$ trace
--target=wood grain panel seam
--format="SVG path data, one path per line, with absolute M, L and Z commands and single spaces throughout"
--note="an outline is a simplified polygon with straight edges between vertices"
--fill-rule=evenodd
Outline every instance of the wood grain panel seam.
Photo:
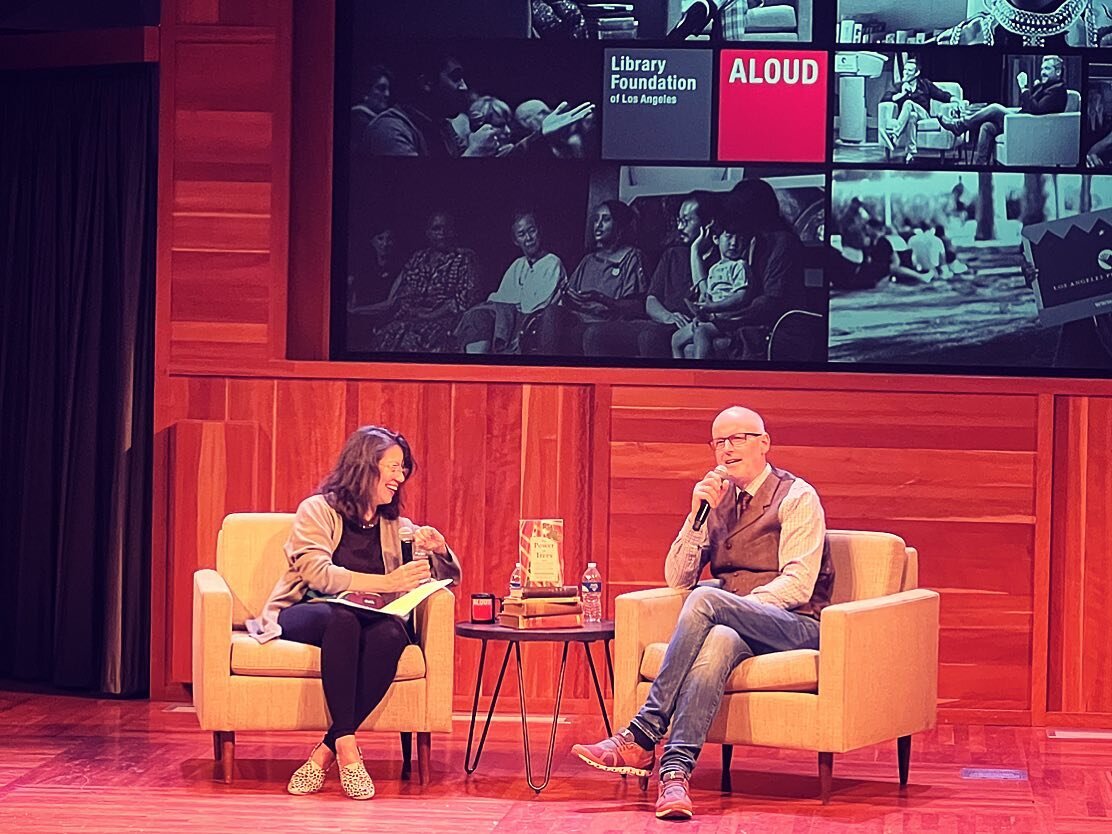
M 271 253 L 269 249 L 232 248 L 226 247 L 180 247 L 172 246 L 169 250 L 173 253 L 204 253 L 227 254 L 253 254 L 269 256 Z M 229 374 L 213 374 L 213 376 L 226 376 Z
M 184 211 L 176 210 L 171 213 L 176 218 L 226 218 L 249 219 L 270 219 L 272 215 L 268 212 L 263 213 L 257 212 L 225 211 Z
M 276 510 L 276 498 L 277 480 L 276 475 L 277 451 L 278 445 L 277 440 L 278 414 L 278 380 L 270 380 L 271 390 L 271 430 L 272 438 L 270 452 L 270 486 L 269 507 L 272 512 Z
M 175 28 L 175 44 L 185 43 L 196 44 L 247 44 L 274 43 L 277 39 L 277 26 L 239 26 L 227 24 L 177 24 Z
M 1044 720 L 1049 695 L 1048 691 L 1050 630 L 1050 601 L 1051 585 L 1053 486 L 1055 464 L 1054 455 L 1054 435 L 1052 427 L 1050 431 L 1037 431 L 1036 436 L 1035 485 L 1035 522 L 1032 576 L 1032 642 L 1030 662 L 1031 676 L 1031 698 L 1032 720 L 1037 724 Z M 1035 425 L 1053 427 L 1055 406 L 1053 394 L 1039 394 Z
M 1079 489 L 1078 505 L 1081 509 L 1078 527 L 1079 546 L 1078 551 L 1078 569 L 1081 579 L 1077 603 L 1078 616 L 1076 622 L 1076 644 L 1081 650 L 1077 661 L 1080 667 L 1076 679 L 1076 696 L 1074 702 L 1083 708 L 1086 702 L 1084 688 L 1084 660 L 1086 599 L 1084 578 L 1086 574 L 1086 559 L 1088 547 L 1088 527 L 1086 520 L 1088 503 L 1089 447 L 1090 397 L 1080 398 L 1079 432 L 1078 433 Z

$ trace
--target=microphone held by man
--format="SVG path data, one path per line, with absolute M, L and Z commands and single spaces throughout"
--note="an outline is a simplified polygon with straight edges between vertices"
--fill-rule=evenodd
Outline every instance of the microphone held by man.
M 693 489 L 692 502 L 692 510 L 694 514 L 692 529 L 697 532 L 701 530 L 707 519 L 711 509 L 717 506 L 728 491 L 732 484 L 728 477 L 729 473 L 727 467 L 723 465 L 718 465 L 703 478 Z

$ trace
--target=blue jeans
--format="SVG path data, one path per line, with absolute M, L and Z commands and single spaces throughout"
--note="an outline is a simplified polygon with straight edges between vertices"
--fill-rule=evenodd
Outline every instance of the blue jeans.
M 680 769 L 690 776 L 718 709 L 729 674 L 743 660 L 754 655 L 797 649 L 818 649 L 819 623 L 815 619 L 742 597 L 716 587 L 700 586 L 693 591 L 686 601 L 657 677 L 651 687 L 645 704 L 631 722 L 653 741 L 659 742 L 672 726 L 661 760 L 660 773 Z

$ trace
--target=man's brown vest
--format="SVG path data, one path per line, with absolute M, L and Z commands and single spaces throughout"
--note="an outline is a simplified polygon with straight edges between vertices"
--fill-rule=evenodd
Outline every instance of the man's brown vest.
M 708 523 L 711 574 L 722 581 L 725 589 L 739 595 L 746 595 L 755 588 L 769 583 L 780 575 L 779 554 L 780 531 L 779 508 L 795 479 L 791 473 L 772 467 L 768 476 L 739 517 L 737 504 L 728 496 L 712 513 Z M 823 548 L 819 573 L 809 602 L 791 610 L 797 613 L 818 617 L 825 606 L 829 604 L 834 575 L 829 542 L 825 541 Z

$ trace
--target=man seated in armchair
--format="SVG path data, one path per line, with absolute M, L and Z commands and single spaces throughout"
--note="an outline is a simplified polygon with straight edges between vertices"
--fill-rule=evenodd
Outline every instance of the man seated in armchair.
M 656 817 L 685 820 L 694 814 L 687 785 L 733 669 L 747 657 L 781 651 L 818 648 L 820 612 L 829 602 L 834 575 L 826 533 L 824 510 L 813 487 L 801 479 L 766 462 L 771 440 L 759 413 L 736 405 L 720 413 L 713 422 L 711 444 L 718 465 L 693 487 L 690 512 L 665 559 L 665 577 L 670 588 L 695 589 L 687 599 L 646 702 L 627 727 L 599 743 L 574 745 L 573 752 L 588 765 L 610 772 L 648 777 L 655 765 L 655 747 L 671 730 L 661 758 Z M 707 564 L 715 581 L 696 587 L 700 574 Z M 704 501 L 711 508 L 704 527 L 696 521 Z
M 880 138 L 890 153 L 902 142 L 906 145 L 905 163 L 913 163 L 918 153 L 918 122 L 931 118 L 931 102 L 952 103 L 953 96 L 928 79 L 922 76 L 919 60 L 910 56 L 905 62 L 899 86 L 889 92 L 885 98 L 896 105 L 897 113 L 896 120 L 886 127 L 881 124 L 879 132 Z
M 977 131 L 977 139 L 974 164 L 987 165 L 992 161 L 996 146 L 996 138 L 1004 132 L 1005 118 L 1008 114 L 1017 112 L 1034 115 L 1046 115 L 1066 112 L 1068 102 L 1068 91 L 1063 77 L 1065 61 L 1057 55 L 1049 55 L 1042 58 L 1039 81 L 1031 85 L 1027 72 L 1019 72 L 1016 81 L 1020 91 L 1020 108 L 1010 108 L 998 103 L 991 103 L 973 112 L 953 118 L 940 117 L 941 126 L 959 135 L 967 131 Z

